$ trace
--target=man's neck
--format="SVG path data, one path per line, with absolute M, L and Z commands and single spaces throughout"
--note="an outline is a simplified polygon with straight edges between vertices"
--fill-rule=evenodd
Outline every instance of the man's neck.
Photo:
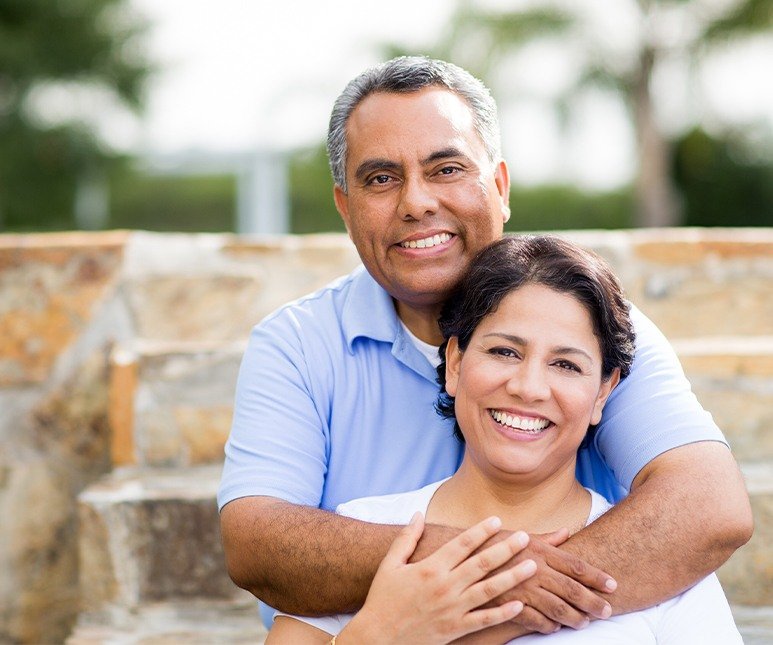
M 415 307 L 395 300 L 397 315 L 414 336 L 425 342 L 438 347 L 444 341 L 437 322 L 441 309 L 441 305 L 437 305 L 425 307 Z

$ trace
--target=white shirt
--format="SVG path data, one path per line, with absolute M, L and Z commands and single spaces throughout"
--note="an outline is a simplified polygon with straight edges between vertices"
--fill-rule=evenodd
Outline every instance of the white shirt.
M 618 645 L 725 645 L 742 644 L 742 639 L 736 627 L 728 604 L 716 575 L 711 574 L 689 590 L 670 600 L 648 609 L 592 622 L 586 629 L 578 631 L 566 628 L 549 635 L 536 634 L 524 636 L 512 641 L 512 645 L 537 645 L 549 641 L 550 645 L 583 645 L 613 644 Z M 429 503 L 435 492 L 445 479 L 415 491 L 397 494 L 362 498 L 342 504 L 337 508 L 337 513 L 365 521 L 386 524 L 407 524 L 416 511 L 426 514 Z M 333 635 L 341 631 L 354 614 L 340 614 L 316 618 L 291 616 Z M 612 506 L 594 491 L 590 491 L 593 500 L 587 524 L 594 521 Z

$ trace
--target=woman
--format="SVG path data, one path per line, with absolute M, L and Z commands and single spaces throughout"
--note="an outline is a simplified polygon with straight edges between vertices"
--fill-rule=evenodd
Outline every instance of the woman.
M 576 532 L 610 508 L 602 496 L 582 487 L 575 477 L 576 450 L 600 420 L 605 402 L 617 383 L 628 374 L 634 355 L 634 336 L 622 290 L 607 265 L 598 257 L 554 236 L 503 238 L 480 253 L 442 312 L 440 324 L 446 342 L 438 372 L 443 390 L 437 411 L 456 420 L 455 433 L 466 444 L 461 468 L 450 478 L 408 493 L 355 500 L 339 507 L 341 513 L 376 523 L 409 523 L 389 551 L 374 580 L 365 605 L 358 614 L 312 619 L 279 615 L 266 644 L 332 642 L 345 643 L 443 643 L 512 618 L 524 608 L 519 601 L 492 608 L 480 607 L 535 572 L 536 565 L 529 559 L 482 582 L 484 575 L 505 563 L 529 542 L 526 533 Z M 550 641 L 644 643 L 672 642 L 741 643 L 719 583 L 713 574 L 681 596 L 650 609 L 591 623 L 583 631 L 562 630 L 548 636 L 532 635 L 517 639 L 518 643 Z M 415 564 L 407 564 L 422 531 L 424 516 L 427 522 L 469 529 L 430 557 Z M 471 558 L 467 558 L 502 526 L 517 532 Z M 502 642 L 493 631 L 490 642 Z

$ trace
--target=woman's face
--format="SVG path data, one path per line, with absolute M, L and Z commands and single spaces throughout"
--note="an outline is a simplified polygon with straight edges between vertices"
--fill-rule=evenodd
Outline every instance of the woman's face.
M 538 284 L 528 284 L 507 295 L 496 310 L 481 321 L 464 352 L 460 352 L 455 338 L 450 339 L 446 353 L 447 367 L 446 390 L 455 400 L 456 417 L 466 441 L 467 457 L 473 459 L 479 469 L 498 478 L 510 475 L 527 476 L 530 481 L 541 481 L 566 468 L 574 469 L 576 452 L 590 424 L 599 423 L 604 403 L 620 376 L 617 370 L 609 380 L 602 381 L 602 362 L 599 342 L 594 333 L 590 316 L 582 304 L 572 296 Z

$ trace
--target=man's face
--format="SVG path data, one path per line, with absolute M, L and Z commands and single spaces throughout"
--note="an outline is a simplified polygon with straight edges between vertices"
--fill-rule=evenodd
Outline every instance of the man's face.
M 508 216 L 509 177 L 505 163 L 492 164 L 474 127 L 471 109 L 457 94 L 441 88 L 427 88 L 413 93 L 375 93 L 367 97 L 354 109 L 347 123 L 347 194 L 337 185 L 334 191 L 335 202 L 363 262 L 370 274 L 402 305 L 417 309 L 435 309 L 459 280 L 476 253 L 501 235 Z

